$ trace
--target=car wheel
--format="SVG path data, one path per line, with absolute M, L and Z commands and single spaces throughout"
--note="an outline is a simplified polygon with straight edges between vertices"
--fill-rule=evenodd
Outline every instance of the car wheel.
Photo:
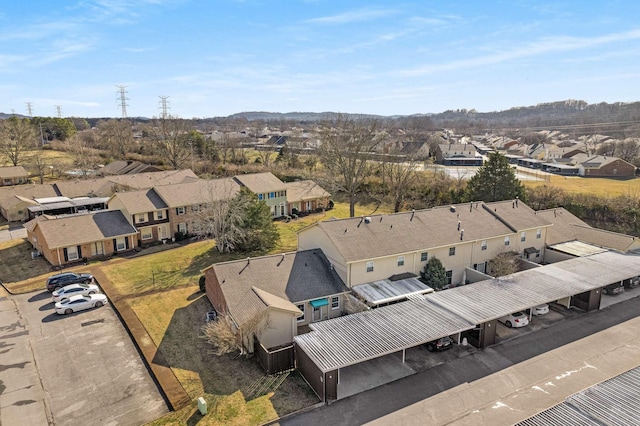
M 73 313 L 73 310 L 70 308 L 68 308 L 63 312 L 67 315 Z
M 505 324 L 508 328 L 512 328 L 512 323 L 510 321 L 506 321 Z
M 434 352 L 435 350 L 435 348 L 433 344 L 427 344 L 427 350 L 430 352 Z
M 606 288 L 603 288 L 602 292 L 604 295 L 608 295 L 609 292 L 608 291 Z
M 94 306 L 98 308 L 103 306 L 103 302 L 99 301 L 97 302 L 96 302 Z
M 92 295 L 97 293 L 95 291 L 91 291 L 87 294 Z

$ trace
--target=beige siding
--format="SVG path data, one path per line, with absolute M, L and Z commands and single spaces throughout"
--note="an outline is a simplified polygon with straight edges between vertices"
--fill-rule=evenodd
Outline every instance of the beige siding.
M 263 331 L 257 336 L 262 345 L 269 349 L 286 344 L 291 343 L 296 332 L 295 317 L 293 313 L 274 309 L 270 309 L 267 323 L 262 322 Z

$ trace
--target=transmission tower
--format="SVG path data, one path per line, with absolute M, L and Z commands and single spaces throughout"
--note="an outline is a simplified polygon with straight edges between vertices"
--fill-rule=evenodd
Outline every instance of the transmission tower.
M 30 118 L 33 116 L 33 112 L 32 103 L 30 102 L 26 102 L 26 107 L 27 113 Z
M 126 111 L 127 106 L 129 106 L 126 101 L 130 99 L 126 97 L 127 91 L 125 90 L 126 86 L 122 85 L 117 85 L 115 86 L 119 88 L 117 100 L 118 104 L 121 108 L 121 112 L 122 118 L 127 118 L 127 109 Z
M 163 119 L 167 119 L 165 118 L 169 117 L 169 112 L 170 108 L 168 100 L 169 96 L 159 96 L 160 100 L 159 103 L 160 117 Z
M 59 105 L 55 105 L 56 113 L 57 118 L 62 118 L 62 107 Z

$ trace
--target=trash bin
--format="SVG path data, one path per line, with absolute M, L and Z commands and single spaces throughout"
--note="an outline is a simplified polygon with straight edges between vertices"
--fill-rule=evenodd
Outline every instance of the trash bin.
M 203 415 L 207 414 L 207 404 L 206 400 L 202 397 L 199 397 L 198 400 L 198 408 L 199 412 Z

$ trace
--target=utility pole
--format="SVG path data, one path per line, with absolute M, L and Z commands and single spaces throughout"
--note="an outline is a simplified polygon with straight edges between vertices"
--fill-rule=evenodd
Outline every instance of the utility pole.
M 160 116 L 163 120 L 169 117 L 169 113 L 168 111 L 172 108 L 170 108 L 168 100 L 169 96 L 159 96 L 160 99 L 159 104 Z
M 62 118 L 62 107 L 59 105 L 55 105 L 56 113 L 57 118 Z
M 118 96 L 116 100 L 117 100 L 118 104 L 121 108 L 121 114 L 122 118 L 127 118 L 127 112 L 126 107 L 129 106 L 127 103 L 128 98 L 126 97 L 127 91 L 125 90 L 127 86 L 121 85 L 116 85 L 117 88 L 118 86 Z
M 32 118 L 33 114 L 32 102 L 27 102 L 25 103 L 26 105 L 27 113 L 30 118 Z

